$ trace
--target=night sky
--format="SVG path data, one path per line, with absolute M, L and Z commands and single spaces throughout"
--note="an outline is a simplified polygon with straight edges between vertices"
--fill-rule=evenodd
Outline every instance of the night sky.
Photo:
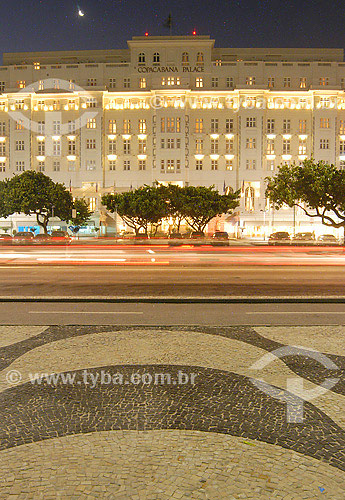
M 158 0 L 78 0 L 7 0 L 0 0 L 1 13 L 0 48 L 1 52 L 23 51 L 126 48 L 126 41 L 135 35 L 144 35 L 146 30 L 152 35 L 169 35 L 169 30 L 163 27 L 163 22 L 171 11 L 174 24 L 173 35 L 189 35 L 195 29 L 198 34 L 209 34 L 216 39 L 216 46 L 232 47 L 345 47 L 345 3 L 340 1 L 302 0 L 285 1 L 273 0 L 256 1 L 252 0 L 212 0 L 176 0 L 172 1 Z M 78 16 L 78 5 L 85 14 L 83 18 Z

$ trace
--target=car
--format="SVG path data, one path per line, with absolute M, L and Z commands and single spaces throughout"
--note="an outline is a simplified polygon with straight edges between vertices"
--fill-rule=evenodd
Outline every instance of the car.
M 37 234 L 34 239 L 33 243 L 36 244 L 43 244 L 41 245 L 51 244 L 52 240 L 52 239 L 51 235 L 47 234 Z
M 71 238 L 66 231 L 60 230 L 56 230 L 51 233 L 51 243 L 54 244 L 68 244 L 71 242 Z
M 205 233 L 201 231 L 192 231 L 190 235 L 190 240 L 193 240 L 192 245 L 200 245 L 205 244 Z
M 284 231 L 280 231 L 278 232 L 272 233 L 269 237 L 268 241 L 268 245 L 289 245 L 291 241 L 289 233 Z
M 223 231 L 215 231 L 215 232 L 212 236 L 212 243 L 210 243 L 214 246 L 228 246 L 229 244 L 229 236 L 227 232 Z
M 295 245 L 311 245 L 315 244 L 315 237 L 314 233 L 310 232 L 300 232 L 302 233 L 297 233 L 293 236 L 292 240 L 292 244 Z
M 29 231 L 27 232 L 17 232 L 14 236 L 11 242 L 15 245 L 28 245 L 33 244 L 35 236 L 33 232 Z
M 12 245 L 12 236 L 8 234 L 0 234 L 0 245 Z
M 183 236 L 182 234 L 177 232 L 173 232 L 168 235 L 168 237 L 169 243 L 168 241 L 169 246 L 179 246 L 183 244 Z
M 317 239 L 317 245 L 339 245 L 339 240 L 332 234 L 323 234 L 325 235 L 320 235 Z

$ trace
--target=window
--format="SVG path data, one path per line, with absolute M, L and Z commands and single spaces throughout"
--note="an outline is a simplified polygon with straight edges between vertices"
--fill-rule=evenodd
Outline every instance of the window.
M 320 107 L 323 108 L 328 108 L 330 104 L 330 99 L 327 97 L 321 97 L 320 100 Z
M 266 170 L 270 171 L 274 171 L 275 167 L 275 163 L 274 160 L 268 160 L 266 166 Z
M 290 154 L 291 147 L 291 143 L 290 139 L 283 139 L 283 154 Z
M 291 121 L 288 119 L 284 119 L 283 122 L 283 133 L 285 134 L 290 133 L 291 127 Z
M 146 120 L 144 119 L 139 119 L 138 124 L 139 133 L 142 134 L 146 134 L 147 129 L 146 124 Z
M 141 62 L 141 64 L 145 63 L 145 54 L 141 52 L 140 54 L 139 52 L 138 60 L 139 65 Z
M 234 86 L 234 81 L 233 77 L 227 77 L 226 80 L 226 87 L 229 88 L 233 88 Z
M 174 164 L 174 160 L 167 160 L 167 165 L 166 169 L 167 173 L 173 173 L 175 170 Z
M 88 108 L 95 108 L 97 105 L 97 99 L 92 97 L 87 99 L 87 103 L 86 103 Z
M 87 121 L 86 128 L 89 129 L 96 129 L 96 119 L 94 118 L 88 118 Z
M 96 140 L 94 139 L 87 139 L 86 142 L 86 149 L 96 149 Z
M 123 87 L 126 88 L 130 88 L 130 78 L 126 77 L 128 78 L 124 78 L 123 81 Z
M 4 92 L 5 90 L 5 83 L 4 81 L 0 81 L 0 92 Z
M 211 133 L 217 133 L 219 129 L 219 120 L 217 119 L 211 119 Z
M 54 140 L 53 143 L 53 156 L 60 156 L 61 154 L 61 140 Z
M 116 120 L 112 119 L 110 121 L 109 119 L 108 126 L 108 130 L 109 134 L 116 134 L 117 127 L 116 126 Z
M 220 59 L 216 59 L 215 64 L 217 66 L 221 66 L 222 64 L 222 60 Z
M 38 121 L 38 134 L 40 134 L 44 135 L 45 133 L 45 121 Z
M 266 154 L 270 154 L 268 155 L 274 154 L 275 150 L 275 143 L 274 139 L 267 139 L 267 143 Z
M 327 77 L 322 77 L 320 78 L 319 79 L 319 86 L 328 86 L 329 84 L 329 78 Z
M 299 141 L 298 154 L 301 155 L 306 155 L 306 142 L 305 140 L 301 140 Z
M 300 88 L 306 88 L 307 86 L 307 78 L 305 77 L 300 77 L 300 85 L 299 83 Z
M 256 168 L 256 160 L 252 159 L 248 159 L 247 161 L 246 159 L 246 170 L 255 170 Z
M 15 143 L 15 150 L 18 151 L 24 151 L 24 141 L 22 140 L 17 140 Z
M 219 149 L 218 139 L 211 139 L 211 154 L 217 154 Z
M 124 139 L 123 142 L 123 153 L 126 154 L 130 154 L 130 139 Z
M 45 142 L 43 141 L 39 141 L 38 144 L 38 155 L 40 156 L 44 156 L 45 154 Z
M 204 63 L 204 54 L 202 52 L 198 52 L 197 55 L 196 60 L 196 64 L 199 65 L 203 65 Z
M 202 154 L 203 152 L 203 140 L 201 139 L 196 139 L 195 144 L 196 155 L 197 154 Z
M 88 78 L 87 83 L 88 86 L 97 86 L 97 79 L 95 78 Z
M 123 124 L 123 128 L 124 134 L 130 134 L 131 132 L 131 123 L 129 119 L 124 119 Z
M 138 144 L 138 146 L 139 154 L 146 154 L 147 146 L 146 139 L 139 139 Z
M 329 140 L 327 139 L 320 139 L 320 149 L 329 149 Z
M 116 139 L 109 139 L 108 144 L 108 154 L 116 154 Z
M 39 80 L 38 85 L 38 90 L 44 90 L 44 82 L 43 80 Z
M 233 153 L 234 143 L 233 139 L 226 139 L 226 154 L 231 154 Z
M 145 89 L 146 87 L 146 78 L 142 77 L 141 77 L 139 81 L 139 86 L 141 89 Z
M 116 78 L 110 78 L 109 81 L 109 88 L 114 89 L 112 88 L 116 88 Z
M 153 63 L 160 63 L 160 55 L 157 51 L 155 54 L 154 52 L 153 59 Z
M 267 119 L 267 127 L 266 129 L 268 134 L 270 134 L 274 133 L 275 127 L 275 120 L 273 119 Z
M 284 77 L 283 82 L 283 87 L 286 88 L 290 88 L 291 86 L 291 78 L 289 77 Z
M 141 172 L 142 171 L 146 170 L 146 160 L 139 160 L 138 163 L 138 168 Z
M 339 123 L 339 134 L 343 134 L 341 135 L 345 134 L 345 120 L 340 120 Z
M 345 161 L 343 160 L 340 161 L 339 169 L 341 170 L 345 170 Z
M 182 58 L 181 59 L 182 65 L 188 65 L 189 63 L 189 54 L 187 52 L 183 52 L 182 54 Z
M 91 171 L 97 170 L 96 169 L 96 160 L 87 160 L 86 163 L 86 170 Z
M 16 109 L 24 109 L 24 100 L 16 100 L 15 103 Z
M 0 133 L 1 135 L 5 135 L 6 133 L 6 122 L 0 122 Z
M 256 79 L 254 76 L 249 76 L 247 77 L 246 78 L 246 85 L 250 86 L 255 85 Z
M 76 153 L 76 144 L 75 140 L 68 140 L 68 151 L 69 155 L 75 155 Z
M 226 164 L 225 166 L 227 171 L 232 171 L 233 169 L 233 160 L 226 160 Z
M 40 62 L 35 62 L 33 63 L 34 67 L 35 70 L 39 70 L 41 66 L 40 67 Z
M 306 133 L 306 120 L 299 120 L 299 133 L 304 134 Z
M 110 162 L 109 160 L 109 170 L 111 171 L 115 171 L 116 169 L 116 162 L 115 160 L 111 160 Z
M 196 79 L 196 87 L 199 88 L 203 88 L 203 78 L 199 77 L 197 78 Z
M 330 128 L 330 122 L 329 118 L 320 118 L 320 128 L 326 128 L 326 129 Z
M 54 100 L 53 103 L 53 110 L 60 110 L 60 104 L 59 102 Z
M 16 161 L 16 170 L 17 172 L 21 172 L 25 171 L 25 162 L 23 161 Z
M 202 133 L 203 131 L 203 119 L 201 118 L 197 118 L 195 121 L 195 132 L 198 133 Z
M 341 88 L 344 89 L 345 87 L 345 78 L 341 78 Z
M 217 88 L 218 86 L 219 81 L 217 77 L 212 77 L 211 83 L 211 87 L 213 88 Z
M 168 86 L 180 85 L 180 78 L 178 77 L 166 77 L 168 78 L 163 77 L 162 80 L 162 84 L 163 86 L 167 85 Z
M 196 160 L 196 170 L 202 170 L 203 168 L 203 161 L 201 160 Z
M 173 149 L 174 147 L 174 139 L 167 139 L 167 149 Z
M 255 128 L 256 126 L 256 118 L 254 117 L 247 117 L 246 120 L 246 127 L 249 128 Z
M 245 210 L 250 212 L 253 211 L 254 211 L 255 205 L 255 191 L 253 187 L 247 187 L 245 190 Z
M 216 171 L 214 170 L 218 170 L 218 160 L 211 160 L 211 170 Z
M 76 127 L 75 120 L 69 120 L 68 123 L 68 132 L 70 133 L 74 133 L 76 129 Z
M 24 124 L 23 120 L 17 120 L 15 123 L 15 129 L 18 130 L 23 130 L 24 128 Z
M 59 90 L 60 88 L 60 81 L 58 79 L 54 79 L 53 82 L 53 87 L 55 90 Z
M 54 161 L 53 164 L 53 171 L 55 172 L 59 172 L 60 170 L 60 162 L 58 161 Z
M 165 132 L 166 128 L 165 127 L 165 118 L 161 118 L 161 132 Z
M 174 118 L 169 118 L 168 116 L 167 121 L 167 132 L 171 132 L 170 133 L 175 131 L 175 122 Z
M 76 171 L 76 162 L 73 160 L 69 160 L 68 163 L 68 170 L 69 172 L 73 172 Z
M 91 197 L 87 199 L 88 203 L 88 207 L 91 212 L 94 212 L 96 209 L 96 199 L 95 197 Z
M 26 81 L 20 80 L 22 81 L 17 81 L 17 88 L 22 89 L 24 89 L 26 86 Z
M 256 147 L 256 142 L 255 138 L 247 138 L 246 141 L 246 149 L 255 149 Z
M 124 171 L 129 171 L 130 169 L 130 160 L 124 160 L 123 165 L 123 167 Z
M 53 134 L 56 135 L 60 135 L 61 129 L 61 122 L 59 121 L 53 121 Z
M 226 119 L 225 126 L 226 133 L 230 133 L 233 132 L 234 126 L 234 121 L 231 117 L 231 119 Z
M 40 172 L 44 172 L 45 170 L 45 162 L 43 161 L 39 161 L 38 164 L 38 171 Z
M 274 88 L 275 84 L 275 78 L 273 77 L 269 77 L 268 80 L 268 88 Z
M 75 80 L 73 79 L 69 79 L 69 90 L 75 90 Z
M 6 144 L 3 142 L 1 142 L 0 145 L 0 154 L 1 156 L 5 156 L 6 154 Z

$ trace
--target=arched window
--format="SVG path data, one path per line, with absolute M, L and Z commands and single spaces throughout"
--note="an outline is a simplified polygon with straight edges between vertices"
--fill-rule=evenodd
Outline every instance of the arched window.
M 202 65 L 204 62 L 204 54 L 202 52 L 198 52 L 197 55 L 196 61 L 198 65 Z
M 183 52 L 182 55 L 182 64 L 188 64 L 189 62 L 189 56 L 188 52 Z
M 139 63 L 145 63 L 145 54 L 143 53 L 139 53 L 138 60 Z
M 247 187 L 245 191 L 245 210 L 249 212 L 254 211 L 255 193 L 255 191 L 253 187 Z
M 154 52 L 153 59 L 153 63 L 159 63 L 160 61 L 160 54 L 156 52 L 155 54 Z

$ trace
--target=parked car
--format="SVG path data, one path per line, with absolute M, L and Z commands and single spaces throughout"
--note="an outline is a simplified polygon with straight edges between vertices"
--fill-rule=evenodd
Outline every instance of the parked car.
M 17 232 L 13 238 L 11 242 L 15 245 L 28 245 L 33 244 L 34 240 L 34 233 L 29 231 L 30 232 Z
M 195 245 L 200 245 L 205 244 L 205 233 L 201 231 L 192 231 L 190 235 L 190 239 L 193 240 L 192 244 Z
M 215 246 L 228 246 L 229 244 L 229 236 L 227 232 L 223 231 L 216 231 L 212 236 L 212 245 Z
M 170 233 L 168 236 L 169 242 L 167 243 L 171 246 L 179 246 L 183 244 L 183 236 L 181 233 L 175 232 L 174 233 Z
M 320 235 L 317 239 L 317 245 L 339 245 L 339 240 L 332 234 L 323 234 L 325 235 Z
M 288 232 L 280 231 L 281 232 L 276 232 L 271 234 L 269 237 L 268 241 L 268 245 L 289 245 L 291 240 L 290 241 L 290 236 Z
M 66 231 L 58 230 L 51 232 L 51 243 L 54 244 L 68 244 L 71 242 L 71 238 Z
M 36 244 L 40 244 L 45 245 L 50 244 L 52 243 L 52 239 L 51 235 L 47 234 L 37 234 L 34 239 L 33 243 Z
M 12 245 L 12 236 L 7 234 L 0 234 L 0 245 Z
M 310 232 L 303 232 L 301 233 L 297 233 L 293 236 L 292 240 L 292 244 L 297 245 L 311 245 L 315 244 L 315 237 L 314 233 Z

